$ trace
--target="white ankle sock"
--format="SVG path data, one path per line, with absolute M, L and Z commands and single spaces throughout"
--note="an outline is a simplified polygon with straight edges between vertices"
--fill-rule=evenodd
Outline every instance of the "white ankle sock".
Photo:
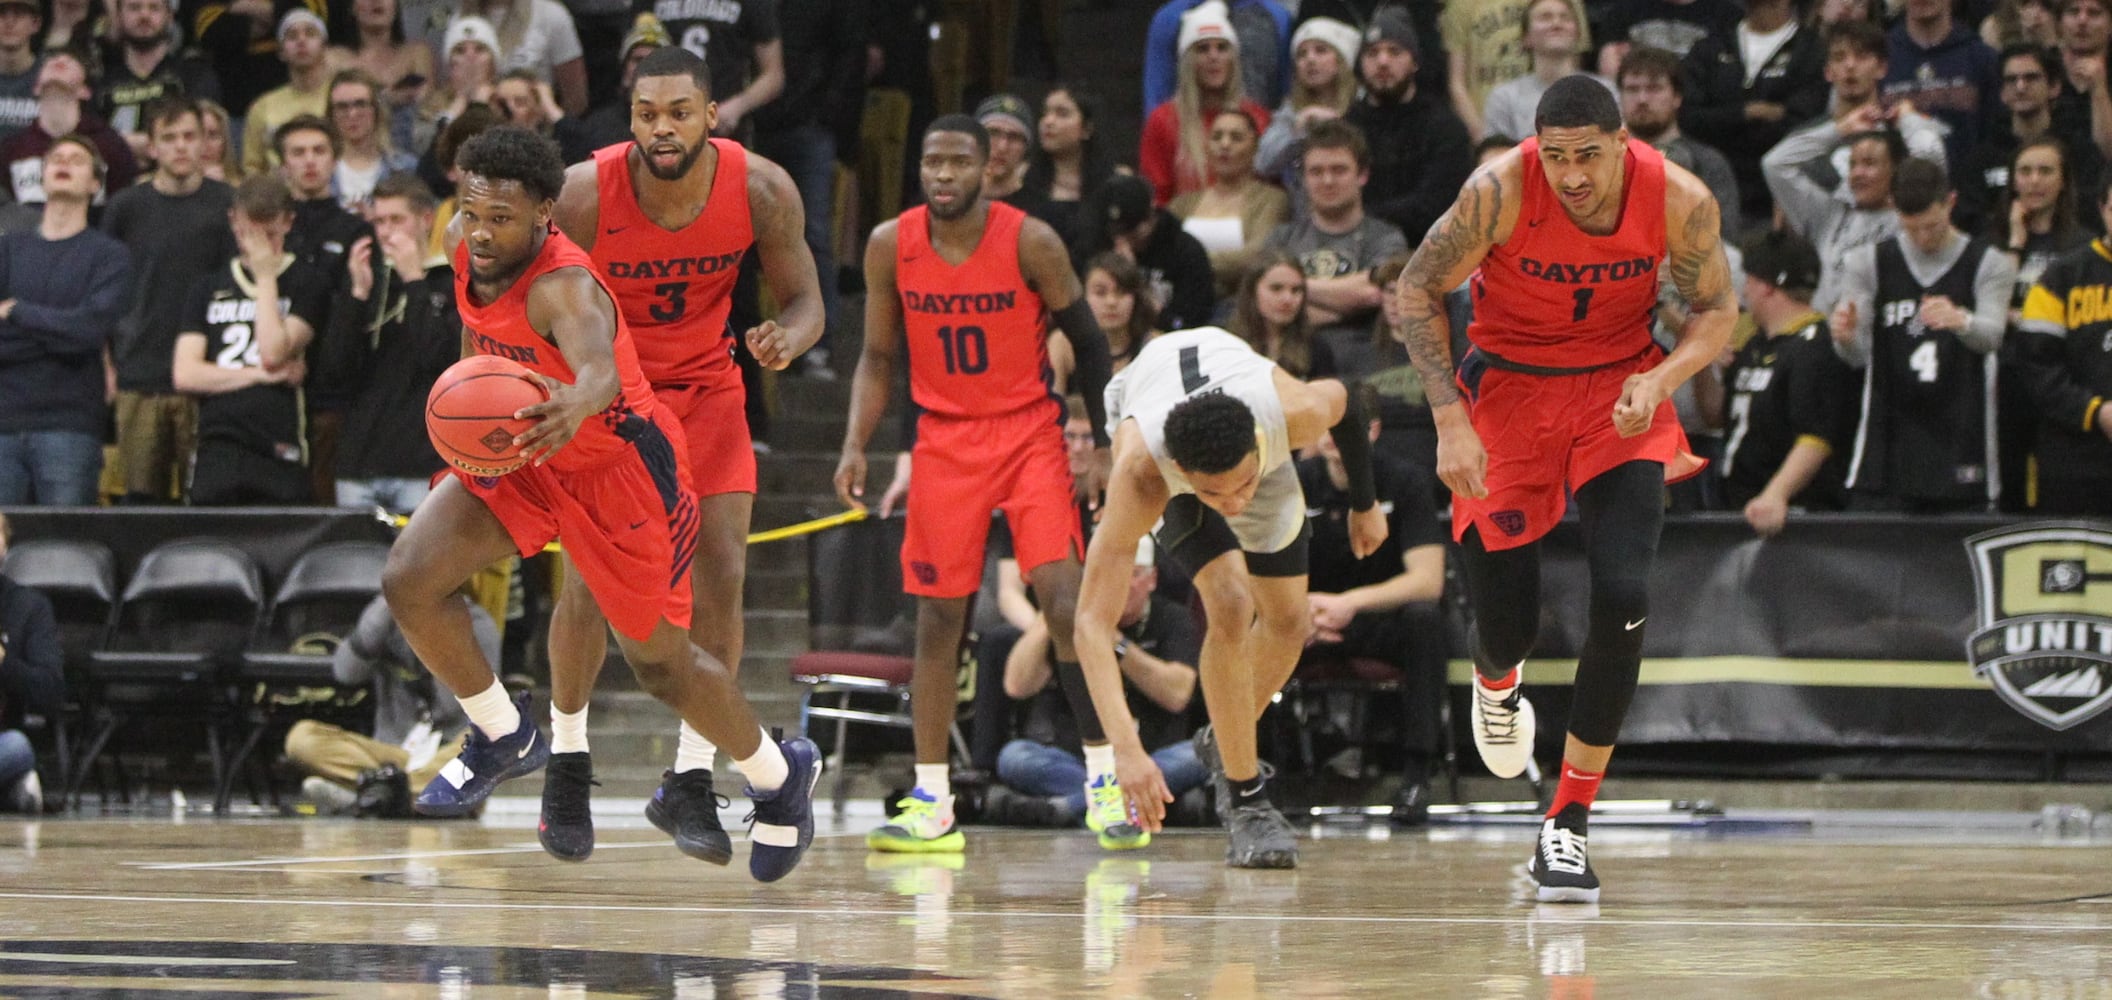
M 765 731 L 757 751 L 750 757 L 736 761 L 736 765 L 747 780 L 749 787 L 759 792 L 775 791 L 783 786 L 789 775 L 788 763 L 780 747 Z
M 949 765 L 945 763 L 933 764 L 924 764 L 920 763 L 915 765 L 916 788 L 923 790 L 929 795 L 943 802 L 951 798 Z
M 1115 763 L 1113 750 L 1110 743 L 1100 745 L 1087 745 L 1083 747 L 1085 761 L 1088 773 L 1088 784 L 1103 776 L 1113 777 L 1115 770 Z
M 589 752 L 587 729 L 588 707 L 584 706 L 576 713 L 565 713 L 558 710 L 553 702 L 551 709 L 551 752 L 557 753 Z
M 680 727 L 678 749 L 673 769 L 677 773 L 699 770 L 710 770 L 713 766 L 719 748 L 688 723 L 684 721 Z M 770 743 L 766 736 L 765 742 Z
M 521 716 L 504 688 L 495 678 L 489 687 L 474 695 L 459 700 L 467 716 L 488 739 L 498 740 L 511 735 L 520 728 Z

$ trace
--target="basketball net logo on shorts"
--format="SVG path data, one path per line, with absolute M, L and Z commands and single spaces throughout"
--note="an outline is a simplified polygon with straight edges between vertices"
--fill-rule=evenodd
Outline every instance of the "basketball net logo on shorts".
M 2112 686 L 2106 683 L 2112 667 L 2112 532 L 2089 524 L 2045 522 L 1986 531 L 1965 540 L 1974 573 L 1977 600 L 1976 627 L 1967 640 L 1967 656 L 1976 674 L 1987 679 L 2001 698 L 2022 713 L 2056 732 L 2073 728 L 2112 707 Z

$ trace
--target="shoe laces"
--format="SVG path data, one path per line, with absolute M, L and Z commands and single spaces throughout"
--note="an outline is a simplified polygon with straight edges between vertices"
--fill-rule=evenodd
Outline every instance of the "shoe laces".
M 1587 867 L 1587 836 L 1563 828 L 1551 820 L 1544 823 L 1540 838 L 1540 853 L 1549 871 L 1582 876 Z
M 1133 824 L 1135 819 L 1120 785 L 1111 778 L 1088 785 L 1091 809 L 1104 827 Z
M 546 769 L 545 780 L 558 794 L 545 799 L 546 819 L 560 824 L 574 824 L 586 821 L 591 815 L 590 797 L 587 793 L 588 787 L 600 787 L 600 783 L 594 779 L 590 768 L 573 766 L 568 762 L 554 762 Z
M 1492 743 L 1504 743 L 1515 742 L 1517 738 L 1520 691 L 1516 685 L 1501 693 L 1487 687 L 1477 679 L 1474 687 L 1477 704 L 1481 710 L 1480 729 L 1485 741 Z
M 702 799 L 711 802 L 714 813 L 731 806 L 731 798 L 717 792 L 710 770 L 706 769 L 681 772 L 675 772 L 668 782 L 685 793 L 681 801 L 685 803 L 700 803 Z
M 920 797 L 913 792 L 896 802 L 898 813 L 890 824 L 923 838 L 935 838 L 946 833 L 946 827 L 942 826 L 938 800 Z

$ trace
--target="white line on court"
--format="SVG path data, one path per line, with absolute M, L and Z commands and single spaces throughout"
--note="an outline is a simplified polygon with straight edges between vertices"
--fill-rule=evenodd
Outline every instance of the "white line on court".
M 169 862 L 125 861 L 122 865 L 145 871 L 172 871 L 234 869 L 267 869 L 306 865 L 520 854 L 539 854 L 545 852 L 538 842 L 525 842 L 504 847 L 389 853 L 365 855 L 325 855 L 257 858 L 229 861 L 201 862 Z M 671 841 L 661 839 L 652 841 L 597 843 L 596 851 L 670 846 Z M 816 841 L 864 834 L 833 833 L 815 835 Z
M 345 908 L 493 910 L 532 912 L 608 912 L 845 917 L 915 918 L 921 915 L 913 909 L 821 908 L 749 906 L 670 906 L 635 904 L 530 903 L 362 900 L 253 897 L 194 897 L 69 893 L 0 892 L 0 899 L 122 903 L 170 903 L 200 905 L 273 905 Z M 1598 917 L 1573 921 L 1575 926 L 1706 927 L 1797 930 L 1868 929 L 2029 932 L 2105 934 L 2107 927 L 2100 924 L 1957 923 L 1869 920 L 1748 920 Z M 1140 921 L 1320 924 L 1332 923 L 1426 925 L 1462 924 L 1547 926 L 1521 915 L 1477 917 L 1354 915 L 1176 914 L 1130 910 L 1123 915 Z M 1077 912 L 950 910 L 948 918 L 1045 919 L 1078 921 L 1087 915 Z

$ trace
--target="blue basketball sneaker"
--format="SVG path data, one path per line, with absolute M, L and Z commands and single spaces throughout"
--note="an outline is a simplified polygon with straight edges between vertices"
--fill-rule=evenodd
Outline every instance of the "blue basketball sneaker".
M 814 838 L 813 797 L 824 762 L 815 744 L 802 736 L 778 742 L 789 769 L 785 784 L 771 792 L 758 792 L 750 786 L 745 793 L 754 801 L 749 836 L 751 846 L 750 863 L 751 875 L 760 882 L 774 882 L 793 872 Z
M 542 769 L 550 757 L 549 742 L 541 735 L 530 715 L 530 693 L 523 691 L 513 699 L 522 720 L 515 732 L 497 740 L 487 738 L 474 724 L 469 727 L 459 756 L 442 768 L 415 800 L 414 809 L 420 815 L 439 817 L 459 817 L 475 813 L 500 782 Z

